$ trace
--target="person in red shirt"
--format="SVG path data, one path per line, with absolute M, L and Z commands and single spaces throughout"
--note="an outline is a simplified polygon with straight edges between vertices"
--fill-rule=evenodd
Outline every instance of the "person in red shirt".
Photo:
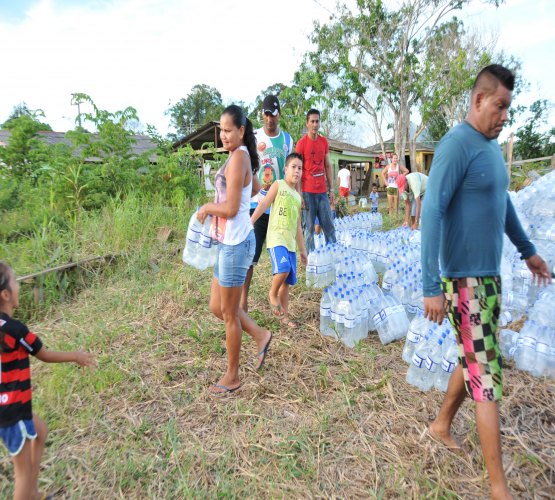
M 326 243 L 334 243 L 336 239 L 330 203 L 334 204 L 334 192 L 333 179 L 328 154 L 328 142 L 323 136 L 319 135 L 320 121 L 320 112 L 315 109 L 310 109 L 307 114 L 307 134 L 300 139 L 296 147 L 296 152 L 302 154 L 304 161 L 301 182 L 302 199 L 303 203 L 302 218 L 306 248 L 309 253 L 314 250 L 314 226 L 317 217 L 326 239 Z
M 42 455 L 48 430 L 45 422 L 32 412 L 32 393 L 29 354 L 46 363 L 74 362 L 82 366 L 95 366 L 96 362 L 91 354 L 82 351 L 70 352 L 57 352 L 46 350 L 39 337 L 29 330 L 26 325 L 12 318 L 13 310 L 19 306 L 19 287 L 14 271 L 6 264 L 0 261 L 0 439 L 6 447 L 14 463 L 15 480 L 13 498 L 20 499 L 42 498 L 38 491 L 38 477 Z

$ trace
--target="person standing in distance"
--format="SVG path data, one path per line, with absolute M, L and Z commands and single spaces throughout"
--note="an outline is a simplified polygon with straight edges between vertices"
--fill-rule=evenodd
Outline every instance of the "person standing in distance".
M 339 193 L 340 197 L 347 198 L 349 195 L 352 188 L 351 172 L 347 166 L 342 167 L 338 173 Z
M 472 88 L 470 109 L 464 122 L 451 129 L 441 140 L 435 153 L 423 204 L 422 223 L 422 266 L 425 316 L 440 324 L 446 311 L 455 330 L 459 349 L 459 363 L 450 379 L 447 393 L 437 417 L 429 427 L 429 435 L 454 450 L 461 447 L 450 432 L 453 419 L 467 394 L 475 401 L 476 425 L 490 481 L 492 499 L 512 499 L 503 468 L 498 404 L 502 394 L 502 378 L 500 350 L 495 336 L 501 300 L 500 264 L 504 232 L 509 236 L 539 283 L 546 284 L 551 281 L 550 271 L 523 230 L 508 194 L 509 179 L 497 138 L 507 120 L 514 86 L 514 75 L 506 68 L 496 64 L 485 67 L 478 75 Z
M 278 98 L 273 95 L 267 95 L 262 103 L 263 126 L 255 131 L 260 167 L 258 175 L 261 190 L 251 198 L 250 212 L 252 216 L 260 200 L 265 197 L 274 181 L 285 178 L 285 158 L 294 151 L 294 144 L 290 134 L 281 130 L 279 125 L 281 109 Z M 263 246 L 266 240 L 271 206 L 254 222 L 254 232 L 256 240 L 256 248 L 252 263 L 247 273 L 241 299 L 241 306 L 244 311 L 248 312 L 248 296 L 254 269 L 258 262 L 261 255 Z
M 307 113 L 307 134 L 302 137 L 297 144 L 295 151 L 303 156 L 303 168 L 301 182 L 301 186 L 303 206 L 302 214 L 305 243 L 308 253 L 312 252 L 315 248 L 314 239 L 314 228 L 317 217 L 324 233 L 327 243 L 335 243 L 336 239 L 330 203 L 334 204 L 334 192 L 333 179 L 328 154 L 329 149 L 327 140 L 319 134 L 320 122 L 320 111 L 311 108 Z
M 405 185 L 403 191 L 399 185 L 400 197 L 404 201 L 405 209 L 405 218 L 402 226 L 409 227 L 409 215 L 410 217 L 410 227 L 414 230 L 419 228 L 420 218 L 423 198 L 426 191 L 428 176 L 420 172 L 414 172 L 406 175 L 405 178 Z

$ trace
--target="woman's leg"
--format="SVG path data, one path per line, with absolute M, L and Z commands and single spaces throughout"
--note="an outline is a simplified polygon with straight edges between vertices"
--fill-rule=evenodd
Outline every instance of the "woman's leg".
M 280 291 L 281 288 L 287 278 L 289 273 L 277 273 L 273 275 L 272 282 L 269 294 L 269 298 L 270 304 L 274 309 L 278 306 L 280 310 L 280 314 L 273 313 L 274 315 L 279 316 L 283 316 L 283 312 L 285 309 L 284 304 L 281 302 Z

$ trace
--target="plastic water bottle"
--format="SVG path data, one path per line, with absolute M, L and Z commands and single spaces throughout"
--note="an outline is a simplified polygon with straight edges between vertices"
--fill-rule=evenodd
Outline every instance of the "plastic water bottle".
M 429 330 L 429 321 L 422 315 L 417 315 L 411 322 L 406 336 L 406 340 L 402 355 L 402 359 L 407 363 L 411 363 L 412 356 L 416 347 L 424 337 L 425 333 Z
M 307 287 L 316 287 L 317 277 L 318 256 L 316 249 L 308 254 L 307 260 L 306 273 L 306 283 Z
M 456 340 L 447 338 L 448 346 L 443 356 L 440 369 L 437 370 L 437 375 L 434 384 L 435 388 L 443 392 L 447 391 L 449 380 L 458 363 L 458 356 L 459 352 Z
M 521 370 L 528 371 L 531 369 L 535 361 L 536 356 L 535 352 L 537 337 L 537 324 L 533 319 L 525 323 L 521 331 L 517 340 L 517 344 L 514 355 L 514 358 L 517 368 Z
M 411 363 L 407 372 L 406 381 L 410 384 L 425 391 L 423 379 L 426 371 L 425 362 L 427 358 L 429 346 L 435 341 L 436 337 L 437 325 L 434 325 L 429 331 L 424 338 L 416 347 L 411 360 Z
M 518 337 L 519 333 L 509 329 L 502 329 L 499 334 L 499 345 L 501 352 L 502 356 L 507 360 L 513 359 L 514 352 L 517 342 Z
M 329 289 L 325 287 L 320 303 L 320 332 L 325 336 L 330 336 L 334 337 L 335 335 L 332 327 L 331 314 L 332 298 Z
M 532 375 L 536 377 L 542 377 L 547 370 L 548 369 L 550 353 L 550 343 L 552 330 L 546 326 L 541 326 L 537 332 L 536 345 L 535 344 L 536 357 L 535 361 L 531 366 L 529 370 Z
M 439 338 L 431 347 L 428 352 L 425 362 L 425 366 L 426 370 L 422 377 L 422 385 L 420 388 L 424 391 L 428 391 L 434 386 L 438 371 L 441 365 L 443 356 L 443 339 Z
M 199 268 L 198 260 L 199 256 L 198 246 L 202 231 L 203 231 L 203 224 L 201 224 L 197 217 L 197 212 L 194 212 L 190 219 L 187 231 L 186 242 L 182 258 L 183 262 L 196 268 Z

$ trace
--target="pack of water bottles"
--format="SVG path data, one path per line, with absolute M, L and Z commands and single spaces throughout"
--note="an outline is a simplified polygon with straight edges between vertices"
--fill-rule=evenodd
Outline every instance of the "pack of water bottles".
M 454 332 L 447 318 L 440 326 L 426 319 L 422 313 L 418 312 L 410 323 L 402 355 L 403 359 L 409 366 L 406 377 L 407 382 L 423 391 L 427 391 L 434 387 L 441 391 L 446 392 L 450 377 L 458 362 L 458 348 Z
M 555 309 L 553 305 L 555 301 L 555 284 L 551 284 L 540 292 L 538 299 L 528 313 L 528 318 L 523 325 L 519 333 L 509 329 L 502 329 L 499 336 L 499 343 L 502 354 L 506 359 L 513 359 L 518 369 L 528 372 L 534 376 L 539 377 L 545 376 L 555 379 Z
M 212 220 L 212 216 L 207 216 L 203 224 L 201 224 L 197 217 L 197 211 L 191 215 L 186 236 L 186 241 L 182 257 L 183 262 L 200 270 L 202 270 L 215 265 L 218 254 L 218 244 L 217 240 L 212 239 L 210 233 L 210 228 Z

